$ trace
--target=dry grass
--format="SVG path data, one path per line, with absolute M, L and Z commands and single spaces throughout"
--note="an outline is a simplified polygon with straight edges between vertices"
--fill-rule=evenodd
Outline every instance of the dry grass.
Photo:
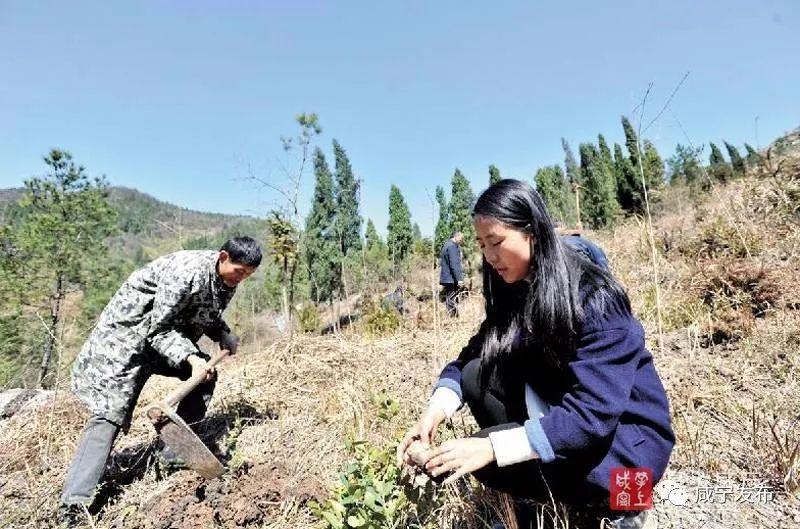
M 800 269 L 800 230 L 798 226 L 798 173 L 763 179 L 749 178 L 717 191 L 714 201 L 698 205 L 676 191 L 663 196 L 654 223 L 665 333 L 663 350 L 654 350 L 655 360 L 671 400 L 674 427 L 678 440 L 667 478 L 688 488 L 710 484 L 743 484 L 754 478 L 765 479 L 776 493 L 773 503 L 757 505 L 694 505 L 681 508 L 660 502 L 660 527 L 786 527 L 800 520 L 797 492 L 800 472 L 800 438 L 797 433 L 800 396 L 800 297 L 795 283 Z M 93 521 L 96 527 L 230 527 L 309 528 L 318 525 L 307 504 L 310 498 L 324 499 L 348 456 L 344 448 L 346 439 L 362 439 L 375 446 L 390 448 L 419 415 L 442 364 L 454 357 L 476 328 L 483 313 L 478 295 L 464 300 L 461 320 L 450 320 L 431 299 L 415 300 L 430 284 L 429 272 L 421 269 L 409 281 L 408 312 L 393 333 L 375 337 L 357 323 L 333 335 L 281 338 L 270 318 L 261 314 L 239 323 L 249 341 L 238 356 L 224 363 L 205 431 L 234 469 L 223 479 L 206 483 L 187 471 L 161 475 L 145 462 L 155 433 L 138 415 L 129 433 L 118 441 L 111 472 L 115 485 L 105 492 L 108 501 Z M 62 391 L 47 407 L 0 423 L 0 527 L 30 528 L 51 526 L 62 482 L 85 417 L 79 405 Z M 591 234 L 608 252 L 614 273 L 625 282 L 653 347 L 657 342 L 649 243 L 643 225 L 633 218 L 610 233 Z M 440 527 L 486 527 L 488 514 L 508 512 L 507 500 L 464 481 L 444 489 L 444 507 L 435 514 Z M 541 526 L 584 527 L 560 505 L 540 505 Z M 139 408 L 164 394 L 176 382 L 158 377 L 146 386 Z M 475 428 L 465 413 L 457 416 L 448 435 L 465 435 Z M 380 402 L 388 397 L 398 403 L 399 413 L 381 419 Z

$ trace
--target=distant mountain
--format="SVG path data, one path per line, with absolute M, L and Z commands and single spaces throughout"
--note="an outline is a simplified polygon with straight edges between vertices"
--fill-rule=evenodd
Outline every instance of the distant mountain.
M 225 238 L 232 235 L 247 234 L 262 240 L 264 231 L 264 221 L 255 217 L 243 215 L 231 215 L 197 211 L 184 208 L 157 199 L 147 194 L 134 189 L 123 187 L 109 187 L 109 201 L 118 213 L 118 223 L 121 233 L 115 240 L 125 254 L 132 255 L 146 249 L 148 254 L 181 248 L 217 248 Z M 16 202 L 23 196 L 24 188 L 0 188 L 0 219 L 10 219 L 14 217 Z

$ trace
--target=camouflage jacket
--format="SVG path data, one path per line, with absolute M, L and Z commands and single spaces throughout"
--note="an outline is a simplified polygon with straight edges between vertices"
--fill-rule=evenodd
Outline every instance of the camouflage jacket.
M 75 360 L 72 372 L 72 390 L 91 412 L 118 424 L 126 425 L 142 387 L 158 364 L 177 369 L 190 355 L 199 352 L 196 343 L 203 334 L 216 341 L 231 330 L 221 317 L 236 289 L 226 287 L 216 270 L 218 251 L 180 251 L 159 258 L 131 274 L 110 300 Z

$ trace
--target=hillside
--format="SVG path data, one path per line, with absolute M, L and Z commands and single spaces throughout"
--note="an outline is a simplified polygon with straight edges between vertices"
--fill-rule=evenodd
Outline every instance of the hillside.
M 487 516 L 502 507 L 503 499 L 468 481 L 436 489 L 400 484 L 390 461 L 398 438 L 420 413 L 439 369 L 460 350 L 483 317 L 479 289 L 466 299 L 461 320 L 446 319 L 442 306 L 424 296 L 429 279 L 425 266 L 418 266 L 410 284 L 406 315 L 396 331 L 376 335 L 360 322 L 334 335 L 279 336 L 265 314 L 241 314 L 235 323 L 246 339 L 239 355 L 224 362 L 210 412 L 202 426 L 206 439 L 227 462 L 230 471 L 220 479 L 205 481 L 188 471 L 166 472 L 152 464 L 153 429 L 140 415 L 144 406 L 165 394 L 176 382 L 159 377 L 146 385 L 130 433 L 119 440 L 111 466 L 111 480 L 100 494 L 106 502 L 92 520 L 97 528 L 308 528 L 320 526 L 320 516 L 352 512 L 353 524 L 370 515 L 378 527 L 485 528 Z M 642 220 L 631 217 L 608 232 L 586 234 L 606 249 L 612 269 L 628 288 L 635 312 L 645 326 L 649 345 L 670 398 L 677 445 L 655 502 L 660 528 L 785 528 L 800 524 L 800 406 L 800 291 L 800 131 L 774 143 L 767 170 L 713 189 L 710 196 L 698 201 L 682 188 L 664 190 L 655 211 L 652 240 Z M 57 497 L 85 416 L 61 379 L 55 397 L 41 408 L 24 411 L 0 424 L 0 527 L 49 527 L 57 504 Z M 540 506 L 547 527 L 589 527 L 575 514 L 553 505 Z M 444 436 L 469 434 L 475 427 L 468 413 L 460 412 Z M 758 487 L 767 494 L 752 501 L 741 495 Z M 658 277 L 658 296 L 653 286 L 654 272 Z M 714 500 L 700 500 L 709 490 Z M 653 268 L 651 247 L 657 252 Z
M 109 200 L 117 212 L 118 224 L 121 234 L 117 239 L 122 242 L 127 254 L 132 255 L 141 247 L 159 249 L 171 242 L 191 246 L 199 246 L 206 240 L 215 242 L 223 234 L 233 231 L 249 232 L 257 235 L 263 228 L 262 221 L 252 216 L 220 214 L 192 210 L 161 201 L 141 191 L 124 187 L 109 187 Z M 22 195 L 24 188 L 0 189 L 0 219 L 4 214 L 12 216 L 15 203 Z

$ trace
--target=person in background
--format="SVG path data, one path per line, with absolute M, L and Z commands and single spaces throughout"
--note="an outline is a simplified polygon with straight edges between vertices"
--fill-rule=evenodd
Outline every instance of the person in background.
M 460 246 L 463 241 L 463 234 L 459 231 L 455 231 L 450 239 L 446 241 L 442 248 L 440 256 L 440 283 L 443 287 L 443 294 L 445 298 L 446 309 L 448 314 L 452 317 L 458 317 L 458 294 L 463 284 L 463 271 L 462 267 Z
M 75 451 L 61 497 L 60 519 L 69 527 L 75 526 L 92 502 L 114 442 L 120 430 L 128 428 L 132 412 L 142 388 L 152 373 L 184 379 L 199 373 L 206 373 L 206 381 L 181 401 L 176 411 L 189 425 L 203 418 L 214 388 L 215 372 L 207 367 L 208 356 L 198 348 L 197 343 L 203 333 L 233 355 L 237 350 L 239 340 L 222 318 L 222 314 L 232 298 L 239 283 L 254 273 L 262 258 L 262 252 L 255 240 L 249 237 L 237 237 L 226 241 L 219 251 L 179 251 L 159 258 L 131 274 L 110 300 L 75 360 L 72 371 L 72 390 L 91 413 Z
M 610 511 L 612 468 L 650 468 L 654 484 L 663 476 L 675 441 L 666 393 L 645 343 L 644 329 L 631 312 L 629 297 L 617 280 L 557 235 L 540 195 L 526 182 L 502 179 L 480 195 L 472 211 L 477 237 L 483 255 L 485 320 L 454 361 L 443 368 L 426 411 L 397 447 L 398 465 L 410 463 L 408 448 L 415 439 L 431 444 L 438 426 L 466 403 L 481 429 L 471 437 L 451 440 L 430 451 L 424 468 L 435 477 L 448 476 L 448 482 L 470 473 L 487 486 L 519 498 L 532 498 L 549 503 L 551 491 L 556 499 L 597 513 L 619 529 L 652 527 L 656 519 L 646 511 Z
M 559 222 L 556 221 L 554 224 L 556 231 L 566 243 L 573 247 L 577 251 L 598 266 L 606 270 L 609 270 L 608 260 L 605 254 L 601 248 L 587 239 L 581 236 L 580 231 L 566 228 Z

